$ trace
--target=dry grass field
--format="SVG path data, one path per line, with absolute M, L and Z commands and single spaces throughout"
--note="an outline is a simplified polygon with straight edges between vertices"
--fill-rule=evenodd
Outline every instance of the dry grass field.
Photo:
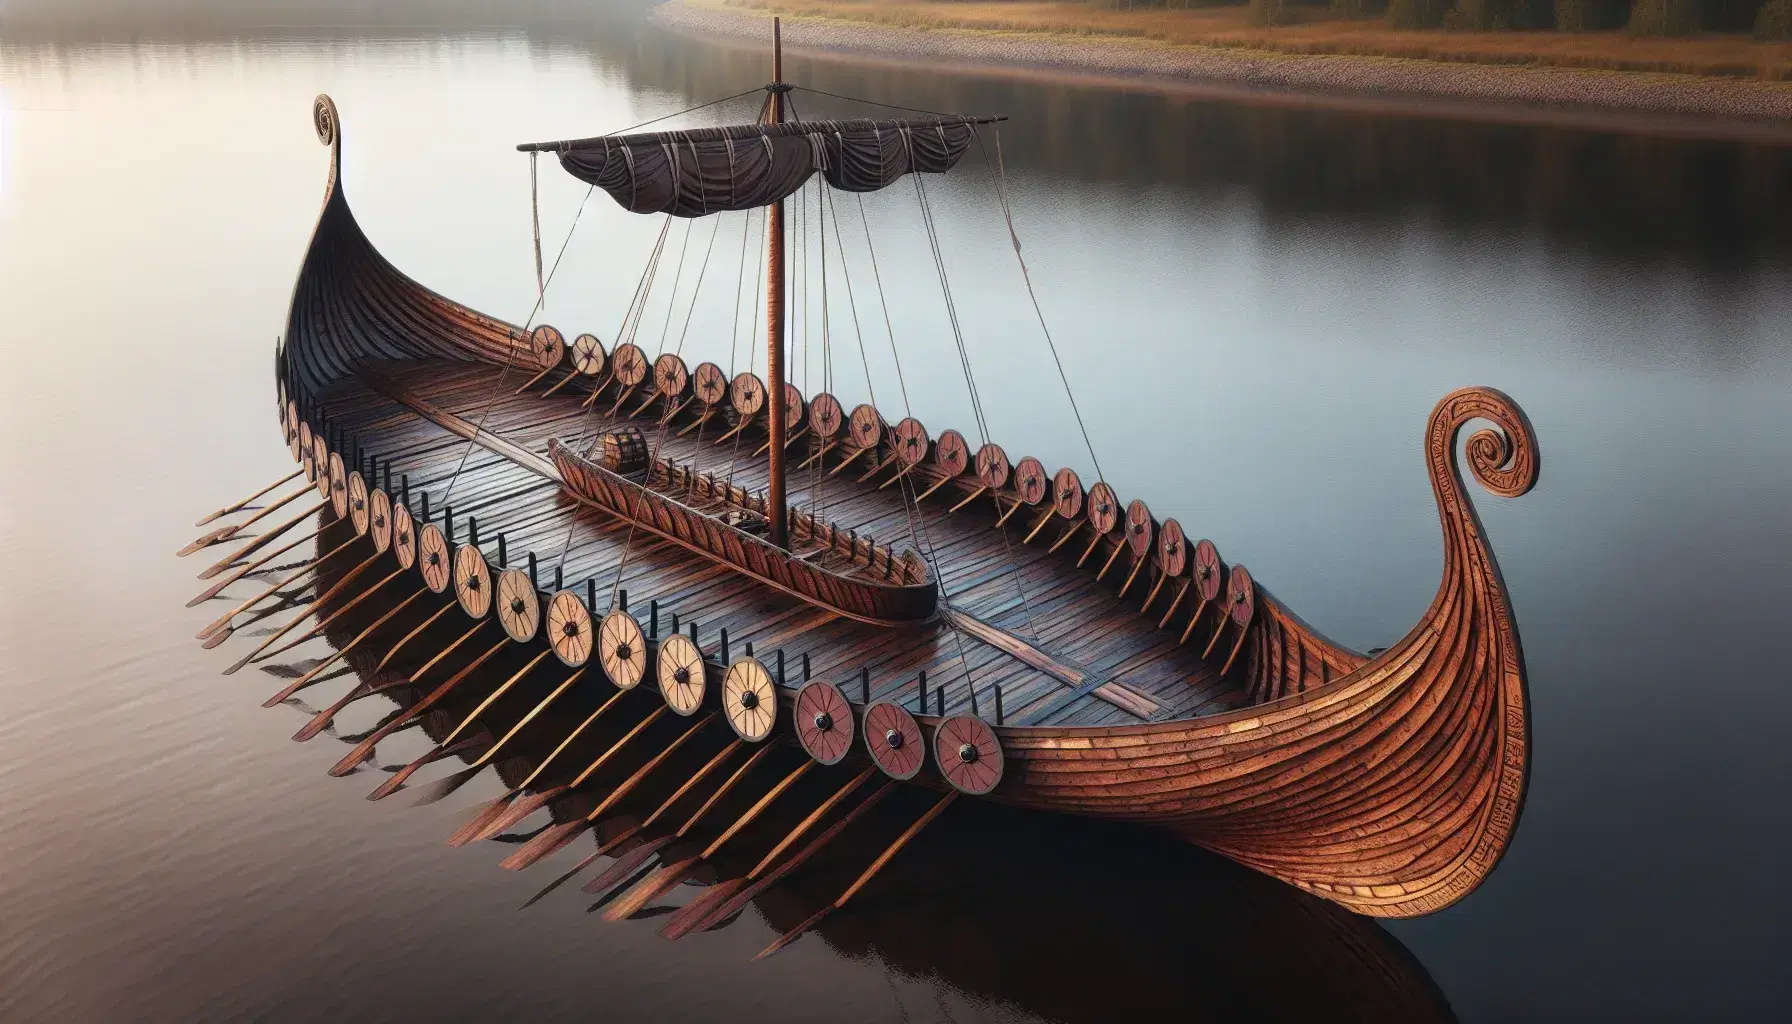
M 1391 29 L 1381 18 L 1340 19 L 1321 8 L 1298 8 L 1299 23 L 1269 28 L 1251 23 L 1248 7 L 1232 6 L 1185 9 L 1120 9 L 1083 3 L 986 0 L 708 0 L 715 3 L 795 16 L 871 23 L 910 28 L 952 29 L 1151 41 L 1160 44 L 1216 47 L 1304 54 L 1341 54 L 1503 65 L 1539 65 L 1783 80 L 1792 80 L 1792 43 L 1759 42 L 1744 34 L 1704 34 L 1687 38 L 1639 38 L 1620 31 L 1569 33 L 1546 31 L 1471 32 Z

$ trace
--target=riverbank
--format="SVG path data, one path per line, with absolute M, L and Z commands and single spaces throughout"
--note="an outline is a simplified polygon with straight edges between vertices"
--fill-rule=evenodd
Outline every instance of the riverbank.
M 877 23 L 877 7 L 806 0 L 797 5 L 743 3 L 729 0 L 676 0 L 653 10 L 654 20 L 670 28 L 762 47 L 770 38 L 769 19 L 783 15 L 786 50 L 814 57 L 927 65 L 958 70 L 1153 88 L 1254 102 L 1686 135 L 1792 142 L 1792 82 L 1693 74 L 1509 64 L 1351 54 L 1287 52 L 1126 36 L 982 27 L 931 27 Z

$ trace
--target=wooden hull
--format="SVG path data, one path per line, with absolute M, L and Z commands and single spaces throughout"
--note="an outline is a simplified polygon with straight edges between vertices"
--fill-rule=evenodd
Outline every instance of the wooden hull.
M 994 725 L 1007 770 L 989 799 L 1025 807 L 1159 826 L 1284 881 L 1372 916 L 1404 917 L 1435 911 L 1463 897 L 1487 877 L 1511 841 L 1526 791 L 1529 733 L 1524 662 L 1506 591 L 1459 471 L 1458 435 L 1471 421 L 1491 421 L 1465 444 L 1471 471 L 1501 496 L 1523 495 L 1538 477 L 1538 445 L 1521 409 L 1496 390 L 1469 387 L 1445 397 L 1432 414 L 1424 435 L 1424 453 L 1442 525 L 1445 569 L 1435 600 L 1404 640 L 1371 659 L 1327 641 L 1262 590 L 1248 622 L 1207 627 L 1227 631 L 1254 705 L 1211 715 L 1123 725 Z M 295 293 L 281 364 L 285 396 L 311 408 L 332 387 L 385 360 L 459 360 L 508 366 L 527 352 L 520 329 L 444 299 L 392 269 L 360 232 L 336 179 L 340 147 L 333 106 L 320 99 L 319 132 L 332 147 L 331 187 Z M 730 537 L 707 535 L 704 517 L 652 499 L 648 512 L 631 518 L 661 537 L 725 562 L 778 590 L 806 597 L 828 582 L 792 578 Z M 584 500 L 626 517 L 637 486 L 551 448 L 557 474 Z M 925 596 L 832 593 L 827 598 L 865 621 L 892 622 L 922 612 Z M 1092 692 L 1102 680 L 1024 650 L 1034 668 Z M 1064 562 L 1114 563 L 1125 540 L 1096 535 L 1078 559 L 1067 549 Z M 941 720 L 922 716 L 922 727 L 932 731 Z
M 757 580 L 807 602 L 861 622 L 891 626 L 910 625 L 927 621 L 936 613 L 938 591 L 934 584 L 884 585 L 831 573 L 794 557 L 759 538 L 730 527 L 663 494 L 621 476 L 553 441 L 549 451 L 568 491 L 582 501 L 635 524 L 660 537 L 707 556 Z M 818 529 L 814 520 L 808 520 L 808 532 Z M 799 519 L 796 536 L 805 532 Z

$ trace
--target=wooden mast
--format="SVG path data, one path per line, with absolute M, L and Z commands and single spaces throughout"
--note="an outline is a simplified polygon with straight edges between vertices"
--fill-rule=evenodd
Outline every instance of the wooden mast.
M 767 259 L 767 316 L 769 427 L 769 481 L 767 507 L 770 524 L 768 541 L 777 548 L 788 548 L 785 451 L 787 426 L 785 400 L 784 336 L 785 332 L 784 203 L 780 199 L 770 206 Z M 767 115 L 768 124 L 783 123 L 783 88 L 781 66 L 781 20 L 774 17 L 774 39 L 772 77 Z

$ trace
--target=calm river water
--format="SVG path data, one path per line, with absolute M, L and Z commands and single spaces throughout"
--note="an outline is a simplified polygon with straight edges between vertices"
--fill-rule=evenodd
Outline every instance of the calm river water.
M 756 918 L 671 945 L 644 923 L 605 924 L 570 892 L 517 912 L 543 879 L 496 870 L 503 851 L 443 846 L 473 794 L 417 810 L 362 801 L 366 785 L 324 777 L 333 753 L 288 742 L 296 715 L 258 707 L 269 679 L 219 676 L 228 652 L 196 649 L 193 563 L 172 558 L 197 516 L 290 468 L 270 416 L 270 356 L 322 189 L 326 162 L 307 121 L 313 94 L 330 91 L 345 119 L 347 187 L 370 234 L 394 262 L 435 289 L 512 320 L 532 304 L 527 166 L 513 143 L 615 130 L 763 82 L 764 56 L 662 34 L 630 10 L 588 12 L 582 3 L 435 3 L 269 5 L 32 0 L 0 4 L 0 853 L 0 1019 L 29 1020 L 587 1017 L 705 1021 L 1275 1019 L 1322 1011 L 1299 997 L 1334 960 L 1328 942 L 1378 943 L 1412 990 L 1435 989 L 1462 1020 L 1784 1020 L 1792 906 L 1785 879 L 1792 695 L 1792 153 L 1744 146 L 1311 112 L 954 74 L 792 60 L 794 82 L 921 108 L 1009 114 L 1001 139 L 1025 251 L 1107 477 L 1218 544 L 1321 630 L 1359 649 L 1391 644 L 1428 604 L 1441 559 L 1419 435 L 1434 400 L 1463 383 L 1499 386 L 1527 408 L 1545 452 L 1542 484 L 1516 502 L 1475 493 L 1510 587 L 1529 662 L 1535 746 L 1530 798 L 1512 852 L 1484 888 L 1445 913 L 1331 935 L 1293 895 L 1196 852 L 1131 832 L 958 813 L 906 862 L 903 906 L 869 900 L 837 930 L 750 965 L 772 930 Z M 986 162 L 928 184 L 992 431 L 1053 465 L 1082 455 L 1007 245 Z M 970 419 L 911 191 L 867 199 L 916 413 L 937 427 Z M 659 223 L 591 203 L 547 300 L 550 321 L 612 334 Z M 541 216 L 551 252 L 578 208 L 582 189 L 544 172 Z M 974 851 L 1020 843 L 1031 850 L 997 882 L 952 844 Z M 702 314 L 691 349 L 725 359 L 728 341 Z M 735 275 L 740 223 L 722 221 L 717 261 Z M 839 372 L 863 377 L 855 346 L 841 343 Z M 703 224 L 689 240 L 691 267 L 711 241 Z M 798 95 L 805 115 L 850 109 Z

